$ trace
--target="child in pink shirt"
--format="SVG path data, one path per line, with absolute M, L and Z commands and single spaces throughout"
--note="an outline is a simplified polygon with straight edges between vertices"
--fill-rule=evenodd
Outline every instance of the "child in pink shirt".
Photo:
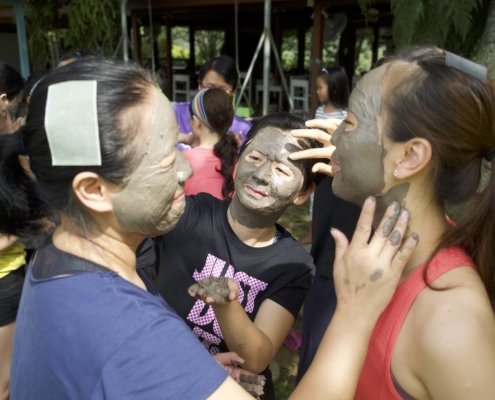
M 182 153 L 192 166 L 193 174 L 185 183 L 185 195 L 192 195 L 203 192 L 209 193 L 216 198 L 222 199 L 231 197 L 234 188 L 233 173 L 238 153 L 238 142 L 233 134 L 229 131 L 234 115 L 231 97 L 220 89 L 212 88 L 199 91 L 192 99 L 190 106 L 192 132 L 199 145 Z

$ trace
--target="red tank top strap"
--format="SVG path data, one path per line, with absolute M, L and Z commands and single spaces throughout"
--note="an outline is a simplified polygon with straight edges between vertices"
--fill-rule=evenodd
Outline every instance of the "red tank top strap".
M 394 347 L 402 325 L 416 297 L 426 286 L 423 275 L 426 266 L 426 262 L 414 270 L 398 287 L 389 305 L 381 315 L 374 330 L 371 338 L 367 356 L 358 385 L 355 399 L 360 400 L 374 399 L 379 400 L 401 400 L 402 398 L 395 388 L 391 373 L 391 361 Z M 430 284 L 443 274 L 455 268 L 463 266 L 474 266 L 473 262 L 463 249 L 453 247 L 440 250 L 433 258 L 427 267 L 427 279 Z

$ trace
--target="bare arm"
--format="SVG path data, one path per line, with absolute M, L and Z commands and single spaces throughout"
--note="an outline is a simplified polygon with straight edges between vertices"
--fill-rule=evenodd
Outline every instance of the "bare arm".
M 484 289 L 478 279 L 470 279 L 470 275 L 475 276 L 475 272 L 470 268 L 459 268 L 449 273 L 450 277 L 457 273 L 456 281 L 462 279 L 464 287 L 456 287 L 443 291 L 427 290 L 414 306 L 415 321 L 421 321 L 421 330 L 414 326 L 408 330 L 415 333 L 408 338 L 408 349 L 413 349 L 413 355 L 408 357 L 415 360 L 413 371 L 420 381 L 420 386 L 429 398 L 436 400 L 447 399 L 451 400 L 472 399 L 486 400 L 494 398 L 495 388 L 494 372 L 495 368 L 495 318 L 487 298 L 484 295 Z M 400 373 L 405 367 L 396 365 L 394 361 L 391 369 Z M 399 373 L 396 378 L 403 378 Z M 403 339 L 401 333 L 399 340 Z
M 267 299 L 261 305 L 253 323 L 249 318 L 240 304 L 236 301 L 232 301 L 225 304 L 213 304 L 213 308 L 229 351 L 234 351 L 245 360 L 243 368 L 254 373 L 261 373 L 274 358 L 287 335 L 294 321 L 292 314 L 274 301 Z
M 237 299 L 239 292 L 236 282 L 228 278 L 208 278 L 188 288 L 191 296 L 201 299 L 212 306 L 226 343 L 230 351 L 234 351 L 244 360 L 243 369 L 256 374 L 262 372 L 274 358 L 294 321 L 292 314 L 282 306 L 269 299 L 262 302 L 253 323 Z
M 348 244 L 344 234 L 335 230 L 331 231 L 336 243 L 336 251 L 334 267 L 334 278 L 338 303 L 336 312 L 323 338 L 312 364 L 290 399 L 307 399 L 309 394 L 311 399 L 337 399 L 342 400 L 353 399 L 359 377 L 367 352 L 368 342 L 377 319 L 390 300 L 400 279 L 402 271 L 417 243 L 417 237 L 409 237 L 402 246 L 396 242 L 392 243 L 389 235 L 385 236 L 378 234 L 374 235 L 368 245 L 376 201 L 368 199 L 365 203 L 351 243 Z M 402 237 L 406 229 L 408 218 L 407 213 L 402 213 L 390 235 L 397 235 L 392 232 L 398 232 Z M 393 210 L 389 207 L 382 222 L 393 215 Z
M 9 235 L 0 235 L 0 251 L 6 250 L 7 249 L 16 243 L 19 238 L 17 236 Z

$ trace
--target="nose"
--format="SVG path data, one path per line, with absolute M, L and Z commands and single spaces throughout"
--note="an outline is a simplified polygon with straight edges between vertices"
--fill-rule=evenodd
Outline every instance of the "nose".
M 192 169 L 189 163 L 183 156 L 180 152 L 177 152 L 176 160 L 176 164 L 177 176 L 179 183 L 184 183 L 192 174 Z
M 253 174 L 253 179 L 258 183 L 264 184 L 268 184 L 270 178 L 271 168 L 270 162 L 267 161 L 258 166 L 258 167 Z

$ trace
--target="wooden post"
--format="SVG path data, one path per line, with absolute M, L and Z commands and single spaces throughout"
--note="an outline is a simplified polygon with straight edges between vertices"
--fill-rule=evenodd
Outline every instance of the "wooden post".
M 297 31 L 298 54 L 297 67 L 297 69 L 301 74 L 304 70 L 305 48 L 305 38 L 306 30 L 307 29 L 299 27 Z
M 317 107 L 317 98 L 315 94 L 315 86 L 316 78 L 322 66 L 323 31 L 323 26 L 322 5 L 320 0 L 315 0 L 313 11 L 312 47 L 311 53 L 310 80 L 310 116 L 313 116 Z
M 132 39 L 131 37 L 132 43 L 132 56 L 133 60 L 139 63 L 142 62 L 141 43 L 140 25 L 139 24 L 138 19 L 135 15 L 131 15 L 131 19 Z

